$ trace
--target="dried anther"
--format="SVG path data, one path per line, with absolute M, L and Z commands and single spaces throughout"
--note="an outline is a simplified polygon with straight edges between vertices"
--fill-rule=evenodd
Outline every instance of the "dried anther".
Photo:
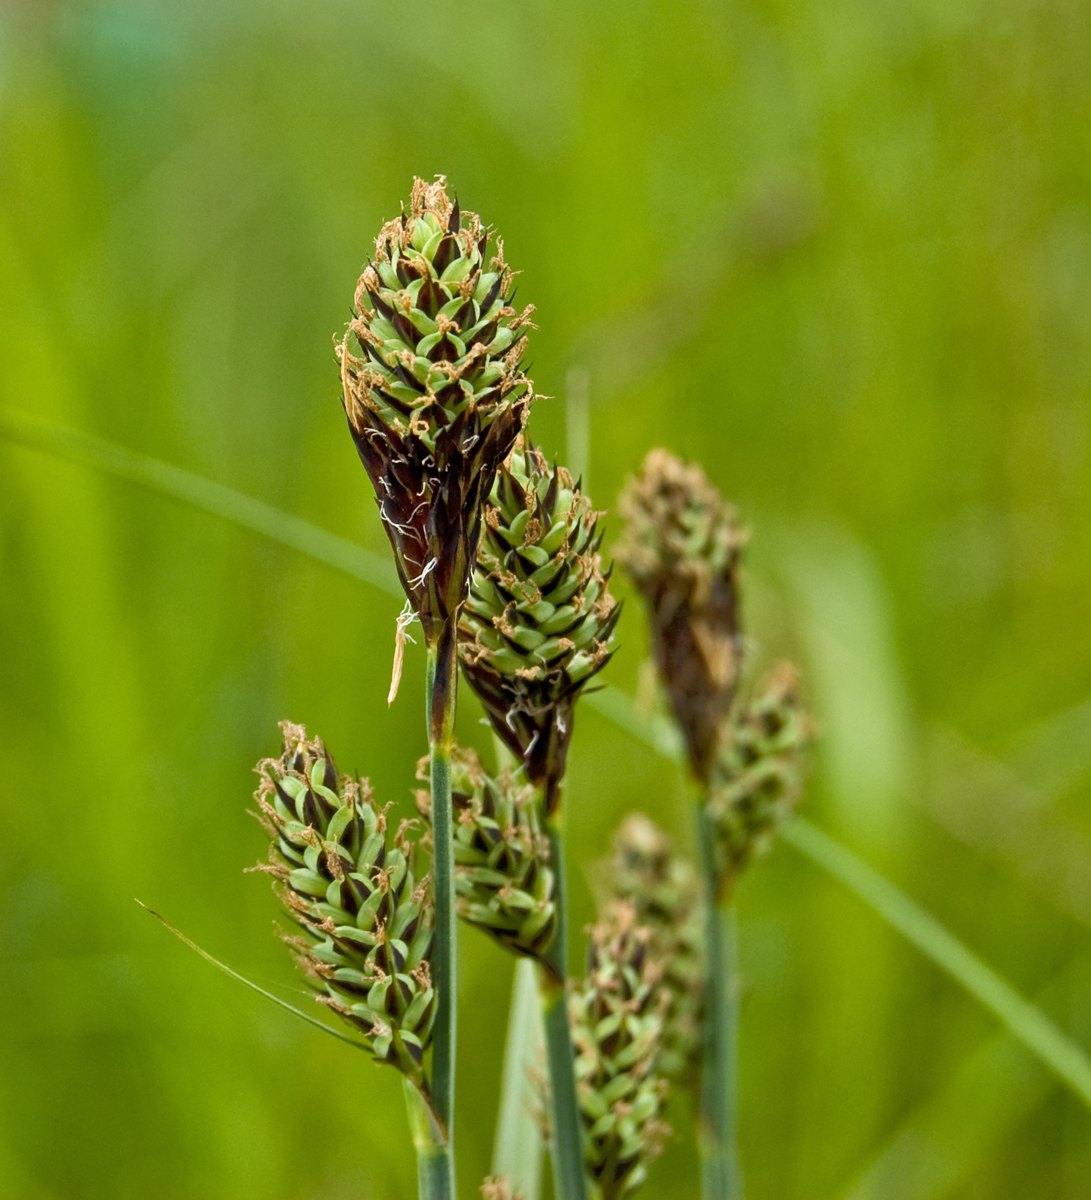
M 477 545 L 483 500 L 525 420 L 534 389 L 521 367 L 531 309 L 519 314 L 511 307 L 512 279 L 499 238 L 490 262 L 489 233 L 475 214 L 461 212 L 440 178 L 434 185 L 415 180 L 409 212 L 385 225 L 377 238 L 375 260 L 365 270 L 356 292 L 356 312 L 339 350 L 345 411 L 354 443 L 371 480 L 404 589 L 421 621 L 427 643 L 434 646 L 444 626 L 455 618 L 465 595 Z
M 376 805 L 366 780 L 354 781 L 340 774 L 320 739 L 309 739 L 303 727 L 283 722 L 284 747 L 280 758 L 258 764 L 261 781 L 255 796 L 262 822 L 270 836 L 282 901 L 303 935 L 286 938 L 318 999 L 354 1026 L 377 1061 L 393 1064 L 425 1091 L 423 1057 L 430 1041 L 436 1003 L 428 967 L 433 935 L 431 901 L 414 880 L 416 848 L 404 825 L 391 840 L 384 811 Z
M 648 453 L 639 476 L 623 492 L 618 503 L 626 524 L 616 556 L 645 598 L 651 614 L 653 650 L 660 675 L 686 742 L 692 768 L 699 780 L 706 782 L 716 751 L 721 721 L 731 705 L 738 681 L 741 645 L 737 609 L 739 561 L 745 538 L 734 513 L 696 465 L 688 465 L 661 448 Z
M 545 792 L 548 807 L 553 808 L 564 773 L 576 699 L 584 686 L 606 664 L 614 649 L 613 633 L 620 610 L 610 593 L 599 555 L 598 515 L 565 469 L 550 465 L 539 450 L 519 442 L 501 468 L 492 489 L 468 600 L 461 619 L 459 652 L 464 675 L 480 697 L 496 733 L 525 765 L 529 780 Z

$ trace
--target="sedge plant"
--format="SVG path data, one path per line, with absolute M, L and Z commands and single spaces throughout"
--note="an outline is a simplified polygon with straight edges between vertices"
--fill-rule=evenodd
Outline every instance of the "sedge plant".
M 741 552 L 746 540 L 736 516 L 699 467 L 658 448 L 649 453 L 637 478 L 630 482 L 618 502 L 626 525 L 616 555 L 643 597 L 649 613 L 655 666 L 684 742 L 689 768 L 699 788 L 696 821 L 703 891 L 706 968 L 703 1021 L 703 1053 L 699 1081 L 699 1136 L 704 1200 L 739 1200 L 742 1194 L 736 1130 L 738 995 L 733 897 L 738 876 L 799 802 L 802 758 L 811 730 L 802 708 L 794 668 L 782 663 L 752 697 L 739 698 L 743 642 L 739 617 Z
M 544 1084 L 557 1200 L 621 1200 L 639 1189 L 669 1130 L 662 1113 L 671 1082 L 700 1087 L 706 1200 L 734 1198 L 730 997 L 726 912 L 735 878 L 794 801 L 805 729 L 792 672 L 783 667 L 756 697 L 739 703 L 738 564 L 742 538 L 730 512 L 696 469 L 655 451 L 622 502 L 628 525 L 618 554 L 650 604 L 656 658 L 700 784 L 700 875 L 647 818 L 629 817 L 616 835 L 598 922 L 589 932 L 586 972 L 571 979 L 564 835 L 564 781 L 578 698 L 613 655 L 619 612 L 602 559 L 599 517 L 577 481 L 522 435 L 534 389 L 521 366 L 532 309 L 517 312 L 501 242 L 448 195 L 444 179 L 414 182 L 408 210 L 384 225 L 356 290 L 354 316 L 338 349 L 344 410 L 351 436 L 371 483 L 408 605 L 398 629 L 393 698 L 406 619 L 420 619 L 427 651 L 425 690 L 429 754 L 418 764 L 420 819 L 390 827 L 366 780 L 342 775 L 322 740 L 285 721 L 281 755 L 258 763 L 257 814 L 270 840 L 268 872 L 297 932 L 283 935 L 319 1001 L 352 1028 L 350 1040 L 403 1074 L 422 1200 L 455 1200 L 456 917 L 535 966 L 549 1069 Z M 458 670 L 481 701 L 505 761 L 491 774 L 474 751 L 454 743 Z M 485 1195 L 516 1195 L 508 1180 L 492 1179 Z
M 442 1164 L 434 1172 L 446 1196 L 454 1195 L 454 1130 L 457 963 L 451 773 L 456 695 L 456 647 L 459 616 L 469 588 L 485 501 L 497 472 L 525 422 L 534 388 L 521 367 L 532 308 L 519 313 L 510 305 L 513 274 L 504 262 L 502 242 L 492 239 L 476 214 L 462 212 L 441 178 L 433 184 L 415 180 L 408 211 L 383 225 L 355 293 L 355 315 L 339 348 L 344 407 L 352 439 L 373 486 L 380 516 L 412 614 L 420 619 L 427 652 L 426 696 L 435 877 L 435 941 L 433 959 L 437 1004 L 431 1088 L 436 1119 L 420 1126 L 422 1153 Z
M 508 874 L 495 873 L 497 838 L 483 822 L 496 823 L 496 796 L 510 792 L 511 780 L 497 786 L 468 763 L 465 778 L 470 789 L 460 817 L 467 831 L 461 870 L 466 884 L 462 914 L 519 953 L 535 958 L 538 970 L 549 1072 L 555 1176 L 561 1200 L 582 1200 L 588 1193 L 566 994 L 568 971 L 568 920 L 563 828 L 563 783 L 578 696 L 611 657 L 619 608 L 611 595 L 599 552 L 598 515 L 565 468 L 550 464 L 536 447 L 519 441 L 500 470 L 491 493 L 471 588 L 460 630 L 459 652 L 463 674 L 482 702 L 497 738 L 513 756 L 531 790 L 521 803 L 508 800 L 509 812 L 520 808 L 520 820 L 505 822 L 510 847 L 506 847 Z

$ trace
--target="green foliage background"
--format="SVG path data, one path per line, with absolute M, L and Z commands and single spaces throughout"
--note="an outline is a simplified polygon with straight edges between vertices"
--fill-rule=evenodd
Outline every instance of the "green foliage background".
M 385 554 L 374 503 L 343 426 L 332 347 L 375 233 L 419 176 L 444 172 L 463 203 L 499 228 L 540 326 L 530 355 L 540 391 L 532 434 L 563 457 L 573 368 L 589 379 L 592 494 L 604 509 L 653 443 L 700 460 L 752 526 L 747 621 L 755 663 L 798 657 L 823 731 L 808 813 L 902 886 L 1083 1043 L 1091 1047 L 1091 593 L 1091 8 L 1075 0 L 809 0 L 450 3 L 11 0 L 0 12 L 0 405 L 105 438 L 220 481 Z M 222 520 L 35 449 L 0 440 L 0 721 L 7 750 L 0 850 L 0 1194 L 17 1198 L 409 1198 L 414 1177 L 398 1078 L 246 993 L 193 957 L 135 906 L 134 894 L 168 915 L 205 947 L 266 984 L 295 986 L 265 879 L 240 873 L 263 849 L 247 808 L 254 761 L 276 749 L 276 719 L 304 721 L 408 812 L 415 760 L 424 750 L 419 646 L 393 709 L 385 704 L 398 601 Z M 1091 1198 L 1091 1116 L 984 1012 L 846 891 L 783 845 L 742 886 L 743 1032 L 742 1150 L 750 1196 L 788 1200 Z M 585 705 L 571 759 L 570 815 L 577 931 L 593 914 L 586 870 L 627 808 L 643 808 L 690 842 L 686 786 L 675 769 Z M 511 965 L 499 950 L 463 935 L 460 1178 L 467 1197 L 487 1171 Z M 696 1194 L 690 1120 L 679 1105 L 674 1140 L 644 1193 L 662 1200 Z M 607 682 L 638 691 L 647 633 L 632 597 Z M 462 734 L 488 749 L 473 699 L 463 697 Z

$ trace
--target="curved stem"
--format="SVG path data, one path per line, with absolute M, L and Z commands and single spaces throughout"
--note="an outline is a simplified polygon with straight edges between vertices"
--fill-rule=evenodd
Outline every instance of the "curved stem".
M 451 786 L 450 773 L 456 695 L 453 652 L 454 629 L 453 621 L 427 649 L 427 706 L 430 754 L 431 804 L 434 848 L 435 930 L 432 959 L 437 1007 L 433 1038 L 431 1093 L 436 1112 L 445 1129 L 442 1154 L 434 1153 L 426 1165 L 435 1175 L 445 1171 L 447 1192 L 424 1191 L 425 1177 L 420 1173 L 421 1196 L 454 1195 L 454 1118 L 457 1011 L 457 958 Z
M 403 1083 L 407 1112 L 417 1158 L 418 1200 L 455 1200 L 451 1146 L 425 1099 L 414 1085 L 406 1078 Z
M 581 1135 L 581 1121 L 576 1090 L 574 1059 L 566 1001 L 567 956 L 567 893 L 563 835 L 558 815 L 545 818 L 544 829 L 549 840 L 551 865 L 554 873 L 556 905 L 556 933 L 548 955 L 548 966 L 539 965 L 539 981 L 551 1087 L 554 1179 L 558 1200 L 587 1200 L 587 1186 Z
M 703 1064 L 701 1072 L 699 1140 L 702 1169 L 702 1193 L 704 1200 L 741 1200 L 742 1188 L 737 1158 L 737 1036 L 738 1020 L 736 928 L 735 915 L 728 898 L 720 898 L 715 853 L 716 836 L 706 803 L 698 808 L 698 838 L 704 887 L 707 969 Z

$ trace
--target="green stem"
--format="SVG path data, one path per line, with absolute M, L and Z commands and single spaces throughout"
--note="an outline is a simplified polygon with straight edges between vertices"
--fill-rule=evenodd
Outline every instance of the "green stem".
M 738 1000 L 736 984 L 737 959 L 735 914 L 729 899 L 721 898 L 715 852 L 716 832 L 706 803 L 698 808 L 698 838 L 703 876 L 707 953 L 707 970 L 704 1051 L 701 1074 L 699 1137 L 702 1168 L 702 1200 L 741 1200 L 742 1188 L 737 1156 L 737 1052 Z
M 548 966 L 539 967 L 539 982 L 551 1088 L 553 1140 L 552 1148 L 556 1194 L 559 1200 L 587 1200 L 587 1189 L 574 1067 L 574 1054 L 567 1011 L 565 981 L 567 977 L 567 893 L 563 835 L 558 815 L 545 818 L 544 827 L 550 845 L 550 862 L 555 876 L 556 933 L 548 955 Z
M 450 777 L 456 693 L 454 670 L 454 622 L 441 630 L 438 638 L 428 647 L 426 687 L 430 756 L 431 806 L 434 844 L 435 930 L 432 958 L 437 1007 L 433 1038 L 431 1093 L 436 1113 L 446 1132 L 442 1154 L 432 1156 L 441 1159 L 447 1192 L 424 1192 L 425 1175 L 420 1173 L 421 1197 L 435 1195 L 454 1196 L 454 1118 L 457 1011 L 457 955 L 451 783 Z M 442 1165 L 428 1161 L 428 1171 L 438 1174 Z
M 427 1102 L 416 1087 L 407 1079 L 403 1079 L 405 1099 L 417 1160 L 418 1194 L 419 1200 L 455 1200 L 453 1176 L 453 1162 L 450 1142 L 439 1125 Z

